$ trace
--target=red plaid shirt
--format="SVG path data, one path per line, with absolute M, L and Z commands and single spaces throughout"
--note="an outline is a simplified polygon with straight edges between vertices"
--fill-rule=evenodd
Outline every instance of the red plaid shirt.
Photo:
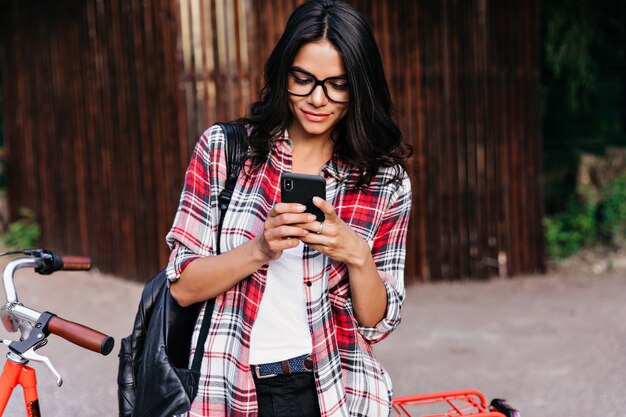
M 358 326 L 353 313 L 347 267 L 327 257 L 305 245 L 303 256 L 304 278 L 308 318 L 312 333 L 314 369 L 321 416 L 389 416 L 392 390 L 389 376 L 374 356 L 370 345 L 381 340 L 399 324 L 401 307 L 405 294 L 403 282 L 406 237 L 411 201 L 410 181 L 405 173 L 402 181 L 384 185 L 394 173 L 392 169 L 383 167 L 365 190 L 354 188 L 355 172 L 347 165 L 333 159 L 321 171 L 327 182 L 327 199 L 335 208 L 339 216 L 370 245 L 373 257 L 386 288 L 388 301 L 385 317 L 373 329 Z M 255 387 L 248 360 L 250 334 L 264 290 L 267 271 L 266 265 L 225 293 L 217 297 L 205 348 L 199 389 L 189 414 L 193 416 L 257 416 Z M 176 217 L 166 240 L 173 250 L 167 270 L 170 280 L 176 280 L 189 262 L 199 257 L 215 255 L 219 211 L 217 197 L 224 185 L 226 177 L 225 142 L 221 127 L 214 126 L 203 134 L 196 146 L 185 177 L 185 183 Z M 277 138 L 268 161 L 250 175 L 240 174 L 224 221 L 220 244 L 223 252 L 230 251 L 261 233 L 269 211 L 280 199 L 280 173 L 292 171 L 292 142 L 286 135 Z M 191 345 L 197 344 L 197 328 Z

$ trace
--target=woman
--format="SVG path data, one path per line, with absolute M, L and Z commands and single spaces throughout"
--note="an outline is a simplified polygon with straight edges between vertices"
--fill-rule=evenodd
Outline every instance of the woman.
M 190 415 L 269 416 L 376 416 L 390 414 L 391 382 L 369 347 L 382 339 L 397 326 L 404 293 L 403 278 L 406 234 L 411 200 L 409 180 L 403 167 L 410 152 L 391 116 L 391 102 L 379 52 L 369 26 L 360 14 L 343 2 L 311 1 L 295 10 L 265 66 L 265 86 L 246 123 L 249 130 L 249 152 L 224 220 L 220 239 L 222 254 L 215 255 L 218 215 L 217 196 L 224 185 L 226 174 L 224 135 L 219 127 L 213 126 L 200 138 L 189 166 L 178 212 L 167 240 L 172 249 L 168 272 L 173 296 L 182 306 L 217 297 L 206 343 L 202 379 Z M 280 203 L 280 174 L 284 172 L 322 175 L 326 182 L 326 201 L 316 198 L 314 203 L 326 216 L 321 224 L 299 204 Z

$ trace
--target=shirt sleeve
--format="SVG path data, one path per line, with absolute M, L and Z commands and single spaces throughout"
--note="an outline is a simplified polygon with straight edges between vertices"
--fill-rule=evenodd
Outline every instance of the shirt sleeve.
M 194 150 L 184 178 L 184 185 L 179 204 L 172 227 L 166 237 L 166 241 L 171 250 L 169 261 L 166 271 L 169 281 L 176 281 L 186 266 L 192 261 L 200 257 L 215 255 L 215 251 L 219 213 L 217 198 L 220 190 L 224 187 L 226 175 L 224 144 L 224 135 L 220 126 L 213 126 L 203 134 L 197 143 Z
M 374 239 L 372 247 L 372 255 L 387 292 L 387 305 L 385 317 L 373 327 L 358 326 L 359 331 L 369 343 L 373 344 L 382 340 L 399 325 L 401 308 L 405 297 L 404 278 L 404 273 L 406 253 L 406 242 L 411 206 L 411 185 L 410 180 L 406 174 L 396 190 L 389 206 L 384 215 L 379 229 Z

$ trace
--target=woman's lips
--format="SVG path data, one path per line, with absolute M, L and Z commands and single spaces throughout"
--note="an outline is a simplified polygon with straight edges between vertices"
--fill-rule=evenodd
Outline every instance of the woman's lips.
M 306 119 L 313 122 L 317 122 L 317 123 L 325 121 L 330 115 L 331 114 L 323 113 L 317 113 L 304 110 L 302 110 Z

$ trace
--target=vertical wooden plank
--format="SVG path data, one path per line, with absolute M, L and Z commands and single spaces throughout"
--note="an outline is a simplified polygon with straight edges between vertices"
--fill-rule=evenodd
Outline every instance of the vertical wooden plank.
M 222 33 L 224 54 L 223 61 L 226 76 L 224 80 L 227 100 L 223 120 L 228 120 L 232 119 L 235 112 L 236 105 L 237 89 L 235 85 L 237 74 L 235 70 L 235 56 L 237 48 L 236 37 L 234 27 L 233 10 L 234 2 L 229 2 L 223 5 L 223 15 L 222 19 L 224 24 Z
M 240 20 L 242 4 L 240 0 L 236 0 L 233 4 L 232 17 L 233 30 L 234 34 L 232 38 L 234 42 L 233 72 L 234 76 L 231 80 L 235 87 L 236 91 L 235 95 L 236 99 L 233 106 L 231 118 L 238 118 L 245 115 L 245 107 L 244 100 L 247 101 L 243 92 L 246 90 L 246 77 L 243 68 L 243 55 L 245 51 L 245 33 L 241 29 L 242 23 Z
M 115 245 L 120 244 L 120 248 L 124 249 L 122 243 L 123 237 L 119 202 L 115 190 L 116 178 L 114 164 L 118 163 L 117 158 L 118 154 L 116 137 L 119 137 L 119 121 L 118 112 L 115 111 L 117 95 L 114 96 L 110 88 L 111 85 L 117 85 L 117 80 L 115 68 L 115 52 L 113 39 L 114 35 L 116 14 L 112 3 L 105 3 L 101 8 L 98 18 L 100 40 L 103 44 L 103 50 L 105 59 L 104 66 L 101 70 L 103 78 L 102 102 L 101 102 L 104 118 L 109 123 L 104 123 L 105 128 L 101 139 L 110 145 L 103 156 L 102 177 L 104 194 L 97 198 L 103 203 L 99 207 L 99 217 L 102 221 L 102 232 L 108 234 L 113 238 L 105 241 L 100 253 L 107 260 L 107 264 L 114 264 Z
M 200 36 L 200 23 L 201 17 L 199 11 L 199 6 L 202 0 L 188 0 L 187 10 L 188 12 L 188 37 L 189 47 L 188 51 L 189 57 L 189 66 L 186 72 L 187 86 L 190 101 L 187 106 L 192 112 L 192 116 L 190 119 L 190 129 L 192 129 L 193 135 L 190 139 L 194 144 L 198 137 L 198 132 L 204 131 L 204 114 L 207 112 L 203 109 L 204 103 L 202 85 L 204 84 L 200 76 L 202 72 L 202 59 L 203 51 L 199 48 L 201 47 Z
M 145 278 L 166 266 L 169 258 L 169 249 L 166 244 L 165 237 L 173 219 L 182 182 L 182 173 L 184 165 L 177 165 L 184 142 L 178 124 L 179 112 L 184 111 L 184 106 L 178 107 L 180 95 L 181 69 L 177 66 L 176 35 L 172 40 L 172 31 L 178 28 L 177 18 L 172 6 L 173 2 L 168 0 L 159 0 L 154 9 L 152 20 L 155 24 L 155 35 L 151 45 L 151 53 L 158 57 L 158 73 L 154 76 L 156 85 L 160 85 L 158 107 L 155 112 L 158 116 L 158 129 L 156 141 L 159 145 L 148 147 L 152 150 L 150 168 L 153 174 L 151 205 L 148 209 L 153 212 L 153 231 L 151 240 L 155 243 L 149 249 L 149 254 L 155 259 L 148 270 L 142 273 Z M 145 62 L 151 62 L 146 58 Z
M 95 5 L 91 3 L 85 3 L 83 11 L 79 40 L 81 71 L 82 96 L 84 109 L 84 116 L 82 133 L 84 148 L 83 152 L 84 158 L 83 162 L 85 179 L 83 192 L 85 201 L 84 216 L 88 224 L 83 232 L 87 234 L 86 246 L 80 252 L 89 255 L 97 261 L 97 251 L 96 226 L 92 219 L 94 197 L 99 194 L 94 191 L 99 183 L 93 167 L 93 151 L 96 147 L 97 140 L 96 136 L 99 113 L 96 104 L 98 95 L 97 64 L 97 56 L 94 43 L 95 29 L 93 22 L 95 18 Z
M 145 42 L 143 35 L 143 29 L 146 23 L 141 5 L 137 0 L 131 0 L 123 5 L 125 25 L 123 48 L 127 57 L 125 64 L 125 74 L 128 78 L 130 94 L 130 109 L 129 138 L 136 138 L 136 152 L 133 173 L 138 176 L 136 185 L 138 188 L 134 197 L 125 196 L 133 203 L 134 243 L 136 256 L 144 257 L 145 261 L 141 264 L 133 263 L 133 279 L 143 275 L 143 265 L 155 263 L 156 245 L 156 237 L 154 233 L 155 217 L 155 205 L 152 199 L 156 192 L 155 187 L 155 179 L 152 164 L 154 157 L 150 149 L 160 147 L 160 142 L 148 122 L 148 113 L 151 108 L 151 104 L 147 99 L 148 81 L 151 75 L 143 63 L 152 51 Z
M 447 110 L 446 133 L 449 138 L 447 154 L 448 166 L 447 170 L 449 176 L 447 189 L 449 225 L 449 272 L 451 279 L 457 280 L 463 278 L 462 264 L 462 241 L 464 233 L 464 227 L 462 206 L 464 191 L 464 185 L 460 178 L 460 167 L 459 158 L 462 154 L 462 138 L 460 131 L 463 113 L 458 105 L 461 101 L 459 80 L 462 72 L 461 47 L 462 37 L 459 33 L 462 23 L 459 11 L 460 4 L 452 2 L 448 8 L 448 12 L 446 17 L 447 25 L 447 61 L 444 65 L 449 69 L 446 79 L 448 101 L 446 105 Z
M 51 45 L 37 57 L 32 57 L 25 62 L 26 66 L 35 69 L 34 73 L 29 73 L 32 77 L 23 97 L 32 103 L 49 103 L 42 110 L 43 116 L 51 120 L 41 128 L 40 132 L 45 137 L 54 137 L 56 118 L 52 116 L 51 109 L 55 107 L 54 98 L 50 92 L 52 77 L 50 70 L 50 54 L 54 44 L 47 21 L 40 10 L 30 10 L 36 24 L 31 37 L 27 41 L 34 50 L 42 50 L 41 39 L 49 39 Z M 51 168 L 48 164 L 51 159 L 55 159 L 55 148 L 50 149 L 49 141 L 36 141 L 34 129 L 38 121 L 33 106 L 26 109 L 27 123 L 24 136 L 35 139 L 34 147 L 26 151 L 33 153 L 34 162 L 42 172 L 46 172 Z M 41 222 L 43 241 L 55 235 L 55 225 L 59 223 L 52 208 L 54 204 L 53 200 L 52 189 L 47 187 L 42 187 L 40 193 L 41 207 L 35 209 Z M 56 168 L 51 174 L 52 183 L 56 183 Z M 37 155 L 48 155 L 46 159 L 40 161 Z
M 73 92 L 74 102 L 79 104 L 81 116 L 74 119 L 75 123 L 73 130 L 73 142 L 75 146 L 76 172 L 77 218 L 77 227 L 74 231 L 75 253 L 89 254 L 89 223 L 87 207 L 90 203 L 87 196 L 87 190 L 89 186 L 85 131 L 88 118 L 87 105 L 84 91 L 87 87 L 85 80 L 84 56 L 79 56 L 74 62 L 74 75 Z M 81 5 L 77 17 L 76 28 L 73 38 L 73 50 L 77 51 L 84 50 L 83 40 L 87 38 L 85 27 L 85 13 L 86 5 Z
M 523 166 L 523 150 L 520 141 L 519 131 L 520 126 L 519 121 L 519 113 L 520 111 L 519 100 L 515 99 L 520 92 L 518 87 L 516 69 L 517 71 L 516 58 L 517 53 L 512 53 L 508 51 L 505 55 L 508 72 L 509 84 L 508 92 L 510 98 L 511 108 L 507 116 L 509 124 L 509 138 L 512 147 L 511 152 L 511 174 L 510 178 L 512 191 L 511 196 L 512 201 L 511 204 L 511 231 L 513 260 L 511 267 L 514 274 L 519 272 L 522 264 L 521 241 L 524 226 L 522 222 L 523 217 L 522 202 L 523 197 L 519 194 L 522 188 L 522 182 L 520 176 L 520 167 Z M 518 31 L 513 32 L 507 28 L 506 34 L 509 41 L 519 47 L 518 41 L 516 37 Z M 503 9 L 504 19 L 509 19 L 511 14 L 510 6 Z
M 492 20 L 497 28 L 493 34 L 495 39 L 501 41 L 497 43 L 498 58 L 497 67 L 500 75 L 498 89 L 500 93 L 499 97 L 500 135 L 501 146 L 500 159 L 501 176 L 503 187 L 502 204 L 501 238 L 507 258 L 507 274 L 512 275 L 514 262 L 513 243 L 514 237 L 511 233 L 513 229 L 512 210 L 512 194 L 514 190 L 511 184 L 511 153 L 512 145 L 509 133 L 510 125 L 509 115 L 511 108 L 509 96 L 510 83 L 508 77 L 509 73 L 506 56 L 507 51 L 506 44 L 506 29 L 508 25 L 502 12 L 503 3 L 495 1 L 489 1 L 494 11 L 494 16 Z
M 424 191 L 425 195 L 424 216 L 429 220 L 426 222 L 429 241 L 426 252 L 429 265 L 429 272 L 428 279 L 433 279 L 441 276 L 439 253 L 439 244 L 440 240 L 439 225 L 437 214 L 437 176 L 436 167 L 438 166 L 436 158 L 437 152 L 436 146 L 438 142 L 433 138 L 438 138 L 437 133 L 434 128 L 435 122 L 433 115 L 436 115 L 435 102 L 437 94 L 436 85 L 436 80 L 434 76 L 435 66 L 435 52 L 438 48 L 437 40 L 434 25 L 437 2 L 432 0 L 425 0 L 421 11 L 422 18 L 418 26 L 423 28 L 422 37 L 419 44 L 423 46 L 423 76 L 421 81 L 424 88 L 424 137 L 428 138 L 424 145 L 424 155 L 423 162 L 426 168 L 424 174 Z
M 223 102 L 224 98 L 221 93 L 221 84 L 223 79 L 222 72 L 222 66 L 220 65 L 219 50 L 219 28 L 217 22 L 218 19 L 217 14 L 217 0 L 211 0 L 210 15 L 212 31 L 211 36 L 211 42 L 213 67 L 213 73 L 214 91 L 213 89 L 214 96 L 215 122 L 223 120 L 221 111 L 223 108 Z
M 97 195 L 101 195 L 100 190 L 100 180 L 97 174 L 96 164 L 91 163 L 94 157 L 94 153 L 98 143 L 97 136 L 100 131 L 99 123 L 102 119 L 98 117 L 100 113 L 97 105 L 99 96 L 99 80 L 98 73 L 99 57 L 96 39 L 96 5 L 88 2 L 85 6 L 85 35 L 81 51 L 89 52 L 82 55 L 84 69 L 85 97 L 86 104 L 85 139 L 86 171 L 88 186 L 85 192 L 87 201 L 94 202 Z M 95 264 L 99 266 L 101 260 L 97 251 L 102 239 L 90 239 L 86 253 L 91 256 Z M 90 203 L 86 208 L 86 215 L 90 222 L 89 235 L 98 236 L 98 224 L 91 221 L 94 217 L 94 213 L 96 204 Z M 102 149 L 107 145 L 101 144 Z
M 135 231 L 137 227 L 136 216 L 142 203 L 139 191 L 138 180 L 141 174 L 139 169 L 141 165 L 138 155 L 138 145 L 128 146 L 126 138 L 137 138 L 133 133 L 129 111 L 132 107 L 132 90 L 126 72 L 128 56 L 125 52 L 124 41 L 126 35 L 125 18 L 127 1 L 121 0 L 117 4 L 113 2 L 116 23 L 113 27 L 115 55 L 115 68 L 117 84 L 122 90 L 114 101 L 119 121 L 119 129 L 115 138 L 116 146 L 116 159 L 114 163 L 115 184 L 125 184 L 133 197 L 115 191 L 117 203 L 120 208 L 122 248 L 130 259 L 138 259 L 137 245 Z M 135 266 L 130 263 L 124 266 L 125 274 L 132 276 L 135 272 Z M 139 203 L 138 207 L 132 206 Z
M 261 34 L 259 19 L 262 13 L 261 7 L 256 2 L 249 0 L 242 0 L 244 6 L 243 9 L 244 22 L 241 26 L 245 26 L 248 57 L 247 73 L 249 81 L 248 84 L 248 94 L 249 100 L 246 106 L 246 115 L 250 104 L 258 100 L 258 93 L 262 87 L 263 77 L 263 65 L 260 56 L 260 48 L 259 41 Z
M 173 127 L 177 125 L 177 113 L 172 111 L 176 100 L 172 93 L 178 89 L 168 78 L 173 77 L 177 81 L 179 75 L 172 65 L 176 60 L 176 52 L 165 28 L 178 27 L 172 16 L 171 1 L 161 0 L 152 3 L 151 12 L 143 15 L 143 20 L 148 22 L 152 29 L 150 38 L 146 45 L 149 52 L 140 62 L 150 63 L 155 61 L 156 65 L 150 65 L 157 70 L 150 72 L 150 81 L 145 88 L 146 92 L 159 86 L 155 94 L 158 100 L 154 100 L 153 109 L 149 114 L 157 114 L 157 119 L 151 123 L 151 135 L 142 140 L 145 169 L 149 171 L 151 178 L 145 185 L 146 212 L 151 216 L 147 223 L 151 226 L 144 237 L 148 240 L 145 252 L 151 260 L 150 264 L 144 265 L 140 272 L 141 276 L 147 278 L 166 266 L 169 252 L 165 242 L 167 227 L 173 218 L 173 213 L 168 212 L 167 207 L 171 178 L 178 178 L 171 162 L 176 160 L 176 152 L 179 148 L 176 131 Z M 177 202 L 176 196 L 171 196 L 171 203 Z M 173 153 L 170 158 L 165 157 L 169 153 Z M 147 93 L 138 93 L 142 96 Z
M 514 91 L 516 96 L 521 98 L 517 100 L 516 106 L 515 121 L 516 128 L 515 133 L 517 137 L 516 143 L 518 147 L 518 154 L 517 175 L 518 183 L 517 200 L 518 220 L 516 226 L 518 230 L 518 273 L 522 271 L 526 262 L 528 245 L 526 243 L 528 231 L 528 226 L 526 222 L 528 210 L 526 206 L 527 187 L 526 186 L 526 166 L 528 162 L 527 141 L 523 140 L 526 136 L 526 127 L 524 123 L 525 104 L 523 98 L 525 96 L 523 78 L 520 73 L 523 60 L 523 53 L 524 47 L 522 43 L 524 29 L 511 34 L 514 43 L 518 45 L 519 51 L 515 54 L 511 54 L 511 60 L 514 77 Z M 509 16 L 520 13 L 518 5 L 511 5 L 508 11 Z
M 413 94 L 415 90 L 413 70 L 419 64 L 415 59 L 413 53 L 416 49 L 409 46 L 413 35 L 416 31 L 402 30 L 402 28 L 407 27 L 406 20 L 410 19 L 415 7 L 414 3 L 402 1 L 392 10 L 393 16 L 391 26 L 395 29 L 393 34 L 395 55 L 399 58 L 395 74 L 387 74 L 395 79 L 392 95 L 396 111 L 398 122 L 402 132 L 404 140 L 414 144 L 417 140 L 415 125 L 417 117 L 414 107 L 414 99 Z M 406 242 L 415 242 L 415 244 L 407 244 L 407 250 L 405 272 L 405 283 L 409 284 L 416 281 L 418 277 L 418 255 L 420 249 L 416 234 L 418 225 L 415 217 L 416 210 L 417 190 L 414 190 L 412 200 L 413 208 L 409 222 L 409 228 Z M 414 159 L 408 163 L 407 172 L 414 183 L 419 180 L 416 176 Z M 413 151 L 417 153 L 417 148 Z
M 449 43 L 450 29 L 449 14 L 450 2 L 445 1 L 441 3 L 439 43 L 441 55 L 439 59 L 437 70 L 437 80 L 439 84 L 439 92 L 437 114 L 437 128 L 439 133 L 438 172 L 439 183 L 437 190 L 440 207 L 439 221 L 441 230 L 439 236 L 440 248 L 440 261 L 441 275 L 443 279 L 452 279 L 450 267 L 451 240 L 450 187 L 450 134 L 449 130 L 450 118 L 449 107 L 451 103 L 449 85 L 450 75 L 450 52 Z
M 537 17 L 541 16 L 541 7 L 542 3 L 538 0 L 529 2 L 528 18 L 531 26 L 530 46 L 531 44 L 531 61 L 527 69 L 527 73 L 531 74 L 531 85 L 528 90 L 530 96 L 528 104 L 531 114 L 531 134 L 530 138 L 534 149 L 532 159 L 534 163 L 534 171 L 531 176 L 532 186 L 531 192 L 534 196 L 534 207 L 535 217 L 532 222 L 533 232 L 531 243 L 534 251 L 533 264 L 528 267 L 527 272 L 546 273 L 546 252 L 543 223 L 545 202 L 545 197 L 543 185 L 543 165 L 544 157 L 542 147 L 541 104 L 541 88 L 540 79 L 541 57 L 541 37 L 540 32 L 541 20 Z M 621 9 L 622 14 L 621 21 L 624 21 L 624 14 L 626 7 L 623 3 Z
M 223 69 L 220 65 L 219 57 L 220 53 L 217 43 L 221 32 L 220 26 L 212 23 L 220 19 L 215 15 L 217 12 L 217 0 L 210 0 L 206 6 L 207 13 L 205 17 L 207 28 L 206 48 L 207 62 L 207 75 L 208 97 L 207 105 L 209 109 L 210 118 L 206 121 L 205 125 L 210 125 L 221 120 L 221 111 L 223 107 L 221 103 L 222 81 L 220 75 Z
M 425 27 L 421 23 L 423 21 L 421 8 L 415 3 L 411 17 L 413 23 L 409 26 L 413 28 L 413 37 L 415 48 L 414 57 L 415 65 L 412 73 L 415 99 L 415 112 L 418 122 L 415 129 L 417 142 L 414 142 L 416 150 L 417 176 L 418 181 L 413 183 L 417 189 L 413 194 L 418 196 L 414 201 L 413 210 L 417 218 L 416 224 L 418 228 L 417 232 L 419 260 L 417 263 L 421 281 L 425 281 L 431 278 L 431 267 L 429 262 L 427 236 L 430 236 L 427 229 L 428 222 L 427 217 L 427 164 L 426 160 L 427 156 L 426 147 L 428 142 L 426 132 L 425 101 L 425 93 L 426 89 L 422 82 L 425 64 L 422 58 L 424 47 L 422 41 L 425 37 Z
M 66 228 L 70 234 L 66 246 L 74 253 L 88 254 L 89 224 L 87 213 L 87 205 L 91 203 L 87 198 L 87 192 L 88 182 L 86 165 L 87 161 L 84 131 L 85 131 L 85 123 L 88 119 L 83 89 L 86 84 L 83 78 L 84 72 L 82 55 L 68 63 L 71 68 L 69 87 L 70 102 L 74 106 L 78 106 L 79 117 L 69 117 L 71 121 L 71 127 L 67 137 L 69 153 L 76 163 L 67 165 L 70 171 L 73 190 L 70 191 L 74 197 L 74 210 L 64 210 L 67 224 L 74 226 Z M 85 35 L 84 27 L 85 5 L 76 4 L 71 17 L 72 21 L 69 32 L 70 38 L 67 44 L 70 50 L 76 51 L 83 50 L 81 41 Z
M 517 126 L 515 116 L 518 110 L 516 96 L 514 72 L 515 68 L 512 62 L 512 53 L 508 50 L 503 50 L 504 65 L 506 72 L 507 85 L 505 98 L 505 102 L 510 104 L 506 107 L 507 133 L 507 142 L 510 144 L 508 157 L 509 161 L 508 171 L 509 185 L 510 190 L 509 199 L 509 222 L 508 226 L 511 249 L 511 259 L 510 266 L 512 274 L 518 274 L 520 261 L 519 242 L 520 235 L 519 230 L 520 223 L 519 208 L 519 199 L 517 194 L 519 191 L 519 179 L 518 175 L 519 169 L 519 138 L 516 133 Z M 505 26 L 503 33 L 509 42 L 513 42 L 511 30 Z M 507 7 L 504 5 L 500 7 L 503 19 L 508 19 Z
M 490 162 L 488 157 L 490 149 L 489 136 L 486 130 L 485 119 L 488 107 L 488 97 L 485 90 L 485 85 L 489 76 L 486 64 L 486 53 L 485 32 L 486 26 L 484 12 L 484 0 L 477 0 L 475 4 L 474 18 L 476 21 L 476 29 L 474 37 L 476 42 L 477 54 L 476 62 L 478 75 L 476 88 L 478 100 L 478 105 L 476 110 L 477 120 L 477 133 L 480 139 L 481 148 L 479 161 L 481 190 L 479 195 L 481 200 L 480 215 L 479 242 L 479 254 L 480 278 L 487 278 L 491 275 L 490 266 L 492 262 L 489 256 L 488 229 L 492 220 L 490 216 L 490 189 L 489 178 Z
M 471 75 L 469 82 L 470 87 L 468 92 L 469 98 L 467 110 L 468 116 L 471 120 L 471 188 L 470 192 L 472 196 L 470 223 L 471 221 L 470 244 L 470 270 L 471 276 L 482 277 L 484 273 L 484 266 L 481 259 L 483 255 L 481 238 L 484 191 L 483 177 L 484 169 L 483 149 L 484 145 L 480 124 L 480 109 L 483 98 L 480 93 L 479 80 L 481 76 L 480 59 L 480 47 L 477 43 L 478 37 L 477 33 L 480 29 L 479 24 L 476 20 L 477 14 L 476 1 L 472 1 L 468 17 L 470 30 L 468 34 L 468 44 L 472 52 L 467 64 Z
M 485 129 L 486 153 L 486 184 L 487 189 L 486 212 L 486 233 L 487 249 L 485 255 L 489 262 L 487 266 L 491 272 L 490 275 L 500 275 L 499 261 L 499 251 L 500 243 L 498 233 L 498 225 L 501 214 L 499 201 L 501 197 L 498 170 L 498 145 L 499 147 L 497 128 L 499 121 L 497 114 L 499 110 L 495 104 L 494 94 L 496 90 L 497 74 L 494 70 L 493 56 L 494 52 L 494 42 L 491 37 L 492 23 L 488 7 L 488 0 L 479 0 L 479 12 L 484 25 L 481 35 L 481 44 L 484 50 L 483 69 L 485 73 L 485 79 L 481 89 L 485 102 L 483 118 Z
M 167 79 L 171 82 L 169 90 L 175 92 L 169 101 L 171 105 L 175 105 L 176 122 L 175 127 L 178 134 L 177 143 L 177 147 L 172 149 L 171 155 L 178 155 L 178 164 L 166 165 L 170 170 L 169 172 L 176 172 L 174 167 L 186 166 L 190 156 L 190 151 L 191 145 L 188 139 L 191 136 L 188 131 L 186 122 L 187 112 L 185 97 L 184 68 L 183 26 L 182 23 L 182 0 L 170 0 L 169 7 L 170 18 L 169 31 L 165 30 L 171 36 L 164 36 L 164 51 L 165 59 L 172 71 Z
M 125 126 L 122 135 L 119 139 L 121 147 L 129 149 L 128 156 L 131 165 L 125 169 L 129 176 L 129 184 L 133 191 L 132 197 L 127 195 L 121 196 L 122 203 L 125 215 L 128 220 L 128 234 L 126 238 L 132 248 L 131 259 L 137 259 L 142 254 L 148 254 L 147 244 L 148 244 L 146 223 L 150 221 L 150 215 L 147 210 L 147 204 L 145 192 L 146 188 L 145 181 L 150 179 L 149 171 L 144 163 L 142 139 L 136 118 L 138 113 L 136 72 L 133 67 L 135 56 L 132 12 L 131 7 L 133 0 L 121 1 L 120 8 L 120 42 L 118 47 L 122 55 L 119 65 L 119 72 L 122 79 L 126 102 L 119 110 L 124 113 Z M 138 276 L 139 266 L 135 263 L 129 263 L 128 272 L 130 276 Z M 134 138 L 136 144 L 129 146 L 127 142 L 128 138 Z
M 433 61 L 433 84 L 435 88 L 432 100 L 434 105 L 431 109 L 432 133 L 438 139 L 432 148 L 431 159 L 431 164 L 433 168 L 434 186 L 431 190 L 436 197 L 435 202 L 436 212 L 430 212 L 434 219 L 434 241 L 436 245 L 433 249 L 433 260 L 438 270 L 439 279 L 449 279 L 449 268 L 447 263 L 448 237 L 446 226 L 446 202 L 444 194 L 446 189 L 446 183 L 447 179 L 445 174 L 446 164 L 445 160 L 447 140 L 443 128 L 445 123 L 444 119 L 447 113 L 445 108 L 444 71 L 446 48 L 445 40 L 447 23 L 445 19 L 447 2 L 440 2 L 439 7 L 435 7 L 436 19 L 433 23 L 434 46 Z
M 200 113 L 204 122 L 202 124 L 206 126 L 213 121 L 209 113 L 209 82 L 208 53 L 208 32 L 206 14 L 207 16 L 207 1 L 200 1 L 198 10 L 199 16 L 199 26 L 197 36 L 199 36 L 200 50 L 200 56 L 198 68 L 198 72 L 195 79 L 195 84 L 198 90 L 198 106 L 202 109 Z

